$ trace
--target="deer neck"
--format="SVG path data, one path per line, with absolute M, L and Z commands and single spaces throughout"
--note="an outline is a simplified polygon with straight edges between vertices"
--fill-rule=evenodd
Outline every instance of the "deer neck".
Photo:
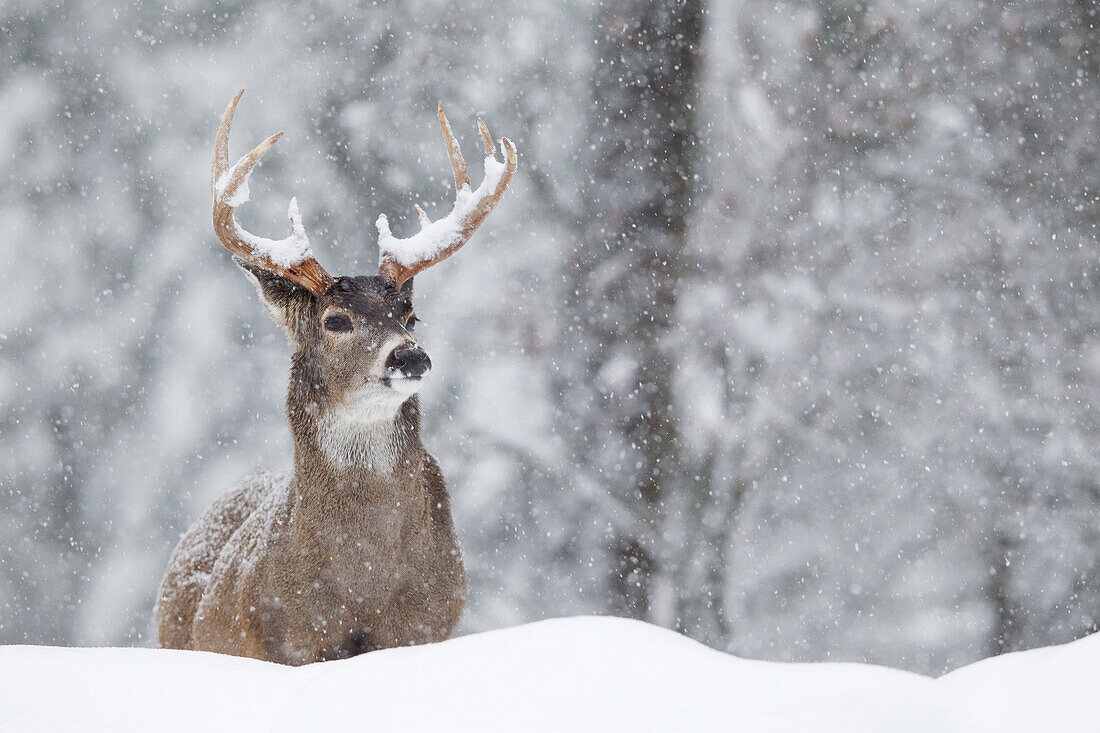
M 406 476 L 410 460 L 418 457 L 422 449 L 419 436 L 420 416 L 415 395 L 401 405 L 394 414 L 377 415 L 357 404 L 336 406 L 319 415 L 312 430 L 312 441 L 318 448 L 327 470 L 334 473 L 367 474 L 381 478 L 392 476 L 399 471 Z
M 357 403 L 341 404 L 333 403 L 318 376 L 292 374 L 287 403 L 287 410 L 295 447 L 295 466 L 296 482 L 306 499 L 311 493 L 333 500 L 334 495 L 346 499 L 354 498 L 372 502 L 383 500 L 411 501 L 418 493 L 419 477 L 424 465 L 424 451 L 420 438 L 420 412 L 417 396 L 410 397 L 393 412 L 377 412 Z

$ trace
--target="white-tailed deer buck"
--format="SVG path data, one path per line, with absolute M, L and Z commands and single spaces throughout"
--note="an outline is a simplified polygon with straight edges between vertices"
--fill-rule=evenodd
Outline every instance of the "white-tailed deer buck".
M 295 450 L 293 472 L 255 475 L 218 500 L 182 538 L 174 552 L 159 591 L 155 615 L 161 647 L 212 651 L 293 664 L 348 657 L 369 650 L 441 640 L 451 634 L 465 602 L 465 575 L 453 527 L 447 490 L 437 463 L 421 443 L 417 392 L 432 364 L 413 332 L 412 277 L 460 249 L 497 203 L 516 170 L 516 149 L 503 138 L 504 162 L 498 161 L 488 129 L 479 121 L 486 157 L 485 182 L 472 191 L 466 166 L 442 109 L 438 111 L 458 193 L 451 213 L 434 223 L 417 207 L 422 231 L 405 241 L 392 237 L 384 216 L 379 217 L 380 265 L 377 276 L 332 277 L 314 260 L 294 200 L 290 208 L 292 235 L 278 242 L 254 236 L 237 225 L 233 209 L 248 199 L 247 178 L 280 135 L 267 139 L 232 167 L 228 165 L 228 135 L 240 92 L 227 107 L 217 133 L 212 167 L 213 219 L 216 235 L 253 281 L 273 319 L 285 329 L 294 348 L 286 404 Z

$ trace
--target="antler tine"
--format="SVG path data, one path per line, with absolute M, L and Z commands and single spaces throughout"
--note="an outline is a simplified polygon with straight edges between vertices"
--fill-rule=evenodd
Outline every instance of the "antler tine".
M 214 157 L 212 163 L 212 185 L 215 185 L 218 179 L 228 166 L 228 139 L 236 107 L 245 90 L 241 89 L 228 104 L 223 114 L 216 136 Z
M 236 107 L 243 93 L 243 88 L 235 95 L 226 108 L 216 135 L 215 148 L 211 166 L 211 180 L 213 199 L 213 221 L 215 232 L 222 244 L 235 255 L 255 266 L 290 280 L 317 295 L 325 293 L 334 280 L 313 257 L 298 213 L 296 200 L 292 200 L 289 211 L 292 231 L 289 237 L 280 241 L 267 240 L 250 234 L 235 221 L 234 208 L 248 200 L 247 179 L 257 164 L 283 134 L 279 132 L 266 139 L 230 168 L 228 164 L 228 139 Z
M 446 216 L 434 222 L 428 221 L 417 205 L 416 209 L 421 221 L 421 232 L 407 239 L 397 239 L 391 234 L 385 214 L 378 217 L 380 260 L 379 275 L 399 287 L 416 274 L 448 257 L 464 245 L 497 204 L 511 180 L 517 167 L 517 155 L 513 143 L 507 138 L 500 139 L 505 159 L 502 164 L 498 159 L 487 127 L 479 120 L 479 128 L 485 148 L 485 178 L 475 191 L 470 191 L 468 173 L 447 119 L 440 108 L 438 115 L 455 178 L 457 194 L 452 211 Z
M 449 157 L 455 182 L 456 191 L 460 191 L 463 187 L 469 185 L 469 173 L 458 143 L 454 136 L 451 126 L 440 103 L 437 110 L 437 114 Z
M 221 187 L 219 198 L 227 202 L 232 201 L 234 196 L 250 175 L 252 171 L 262 158 L 274 145 L 280 139 L 284 133 L 280 131 L 266 139 L 238 161 L 228 173 L 228 180 L 223 180 L 227 173 L 223 170 L 214 182 L 215 187 Z
M 485 157 L 497 160 L 495 147 L 493 143 L 491 135 L 485 123 L 479 118 L 477 121 L 479 131 L 481 135 L 484 147 Z

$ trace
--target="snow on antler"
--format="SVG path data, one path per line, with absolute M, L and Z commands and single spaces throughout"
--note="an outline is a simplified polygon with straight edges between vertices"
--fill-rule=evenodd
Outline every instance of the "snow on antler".
M 290 236 L 280 240 L 273 240 L 252 234 L 239 225 L 234 216 L 234 209 L 249 200 L 248 180 L 259 161 L 281 136 L 281 132 L 271 136 L 232 166 L 228 167 L 228 138 L 235 110 L 243 91 L 242 89 L 227 106 L 217 133 L 211 172 L 213 196 L 213 221 L 216 234 L 225 247 L 239 257 L 256 266 L 286 278 L 317 294 L 325 292 L 334 280 L 313 257 L 309 240 L 304 228 L 296 199 L 291 199 L 288 211 L 291 227 Z
M 484 179 L 477 189 L 471 191 L 467 167 L 446 116 L 439 106 L 438 117 L 454 175 L 456 190 L 454 206 L 448 214 L 439 220 L 431 221 L 419 206 L 415 206 L 421 228 L 418 233 L 408 238 L 393 237 L 385 214 L 379 215 L 376 225 L 379 232 L 380 265 L 379 274 L 399 287 L 417 273 L 446 258 L 462 247 L 498 202 L 516 170 L 517 158 L 515 147 L 508 138 L 502 138 L 500 144 L 505 156 L 505 162 L 497 161 L 495 148 L 488 130 L 482 121 L 477 121 L 485 148 Z

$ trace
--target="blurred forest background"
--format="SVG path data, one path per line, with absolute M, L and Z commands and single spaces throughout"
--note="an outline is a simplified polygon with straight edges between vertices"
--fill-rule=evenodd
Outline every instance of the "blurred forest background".
M 399 236 L 415 227 L 414 200 L 439 213 L 450 205 L 448 166 L 433 112 L 441 100 L 470 156 L 477 150 L 476 116 L 518 143 L 521 170 L 501 206 L 462 254 L 417 279 L 419 331 L 437 366 L 424 393 L 426 441 L 447 475 L 472 586 L 464 633 L 552 616 L 607 612 L 648 619 L 739 655 L 780 660 L 861 660 L 935 673 L 999 652 L 1064 641 L 1095 631 L 1100 620 L 1100 258 L 1100 4 L 1094 0 L 620 0 L 416 0 L 370 3 L 189 0 L 180 4 L 0 1 L 0 305 L 0 643 L 152 644 L 150 614 L 161 573 L 179 535 L 213 499 L 254 468 L 291 465 L 283 405 L 290 350 L 211 231 L 208 168 L 218 117 L 235 90 L 247 88 L 234 129 L 234 156 L 280 128 L 288 133 L 252 181 L 253 201 L 239 213 L 249 230 L 282 237 L 287 199 L 297 194 L 319 259 L 337 274 L 370 273 L 376 268 L 375 216 L 387 211 Z

